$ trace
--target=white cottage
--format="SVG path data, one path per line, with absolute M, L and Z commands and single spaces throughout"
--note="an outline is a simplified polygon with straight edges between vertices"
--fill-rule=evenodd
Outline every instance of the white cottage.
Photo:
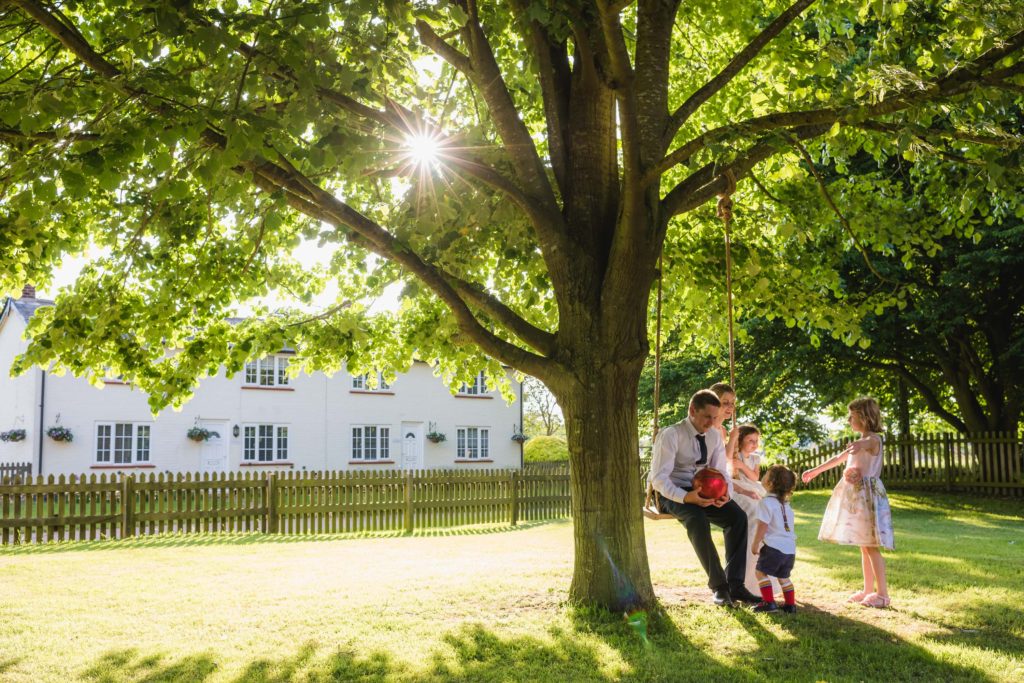
M 13 379 L 7 369 L 27 344 L 22 334 L 36 309 L 54 302 L 36 298 L 34 288 L 26 287 L 20 299 L 7 298 L 0 313 L 0 431 L 25 430 L 25 440 L 0 442 L 0 463 L 31 462 L 33 473 L 60 474 L 134 470 L 183 472 L 293 469 L 322 470 L 366 468 L 505 468 L 522 466 L 522 445 L 511 438 L 522 424 L 522 385 L 511 378 L 519 400 L 511 405 L 485 386 L 482 375 L 454 396 L 426 363 L 418 362 L 389 386 L 379 381 L 374 389 L 364 377 L 353 377 L 343 372 L 330 377 L 320 373 L 289 378 L 284 372 L 290 355 L 283 353 L 253 362 L 231 379 L 222 374 L 205 379 L 181 412 L 166 410 L 153 418 L 143 392 L 113 378 L 101 389 L 70 375 L 58 376 L 36 369 Z M 186 437 L 189 429 L 199 426 L 217 434 L 208 440 L 196 442 Z M 69 429 L 73 441 L 56 441 L 46 433 L 56 425 Z M 427 439 L 431 431 L 445 435 L 438 443 Z

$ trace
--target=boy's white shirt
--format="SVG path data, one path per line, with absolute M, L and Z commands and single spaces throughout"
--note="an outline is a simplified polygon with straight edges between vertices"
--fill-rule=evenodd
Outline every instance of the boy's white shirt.
M 718 429 L 710 429 L 704 433 L 708 454 L 707 464 L 698 466 L 695 464 L 699 458 L 699 447 L 696 438 L 698 432 L 688 417 L 683 420 L 660 431 L 655 441 L 649 478 L 653 488 L 661 495 L 671 500 L 681 503 L 688 492 L 685 487 L 691 487 L 693 477 L 700 468 L 711 467 L 722 472 L 726 479 L 730 500 L 734 495 L 732 479 L 728 476 L 726 465 L 725 444 Z

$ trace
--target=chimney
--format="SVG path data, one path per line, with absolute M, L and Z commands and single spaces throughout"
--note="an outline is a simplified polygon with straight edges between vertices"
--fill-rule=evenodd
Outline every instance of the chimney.
M 23 287 L 22 294 L 21 298 L 26 299 L 36 299 L 36 291 L 34 286 L 28 284 Z

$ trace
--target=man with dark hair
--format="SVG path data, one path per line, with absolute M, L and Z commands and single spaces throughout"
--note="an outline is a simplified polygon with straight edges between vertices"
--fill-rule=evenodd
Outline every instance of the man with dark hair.
M 691 543 L 707 575 L 715 604 L 729 606 L 735 601 L 756 604 L 761 600 L 744 587 L 747 554 L 747 515 L 732 499 L 732 481 L 727 475 L 728 493 L 717 499 L 702 498 L 693 488 L 693 480 L 699 470 L 710 467 L 726 473 L 725 447 L 720 432 L 712 427 L 721 405 L 718 395 L 709 390 L 700 390 L 690 400 L 687 418 L 660 431 L 655 441 L 649 482 L 657 493 L 660 510 L 677 518 L 686 528 Z M 726 563 L 724 571 L 711 537 L 711 523 L 725 530 Z

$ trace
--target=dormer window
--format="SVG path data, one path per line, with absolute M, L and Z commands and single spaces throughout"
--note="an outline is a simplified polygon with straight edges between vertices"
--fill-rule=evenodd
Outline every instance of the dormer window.
M 463 384 L 458 393 L 462 395 L 471 395 L 469 396 L 483 395 L 487 393 L 484 371 L 480 371 L 471 385 Z
M 245 368 L 245 384 L 252 386 L 270 387 L 281 386 L 288 386 L 289 380 L 286 372 L 289 360 L 283 356 L 271 356 L 261 359 L 247 362 Z
M 353 391 L 374 391 L 391 392 L 391 386 L 385 380 L 381 372 L 376 372 L 376 386 L 370 387 L 369 374 L 365 374 L 352 377 L 352 385 L 351 387 Z

